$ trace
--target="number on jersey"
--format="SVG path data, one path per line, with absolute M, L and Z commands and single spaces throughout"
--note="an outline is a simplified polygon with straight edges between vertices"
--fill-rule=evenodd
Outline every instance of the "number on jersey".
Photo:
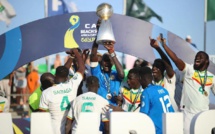
M 82 107 L 81 112 L 93 112 L 93 103 L 91 102 L 86 102 L 82 104 Z
M 165 113 L 169 112 L 169 108 L 171 105 L 170 99 L 168 95 L 163 96 L 165 97 L 160 97 L 159 99 L 162 105 L 163 112 Z
M 61 111 L 69 110 L 70 106 L 70 102 L 69 101 L 68 96 L 63 96 L 60 107 L 61 109 Z

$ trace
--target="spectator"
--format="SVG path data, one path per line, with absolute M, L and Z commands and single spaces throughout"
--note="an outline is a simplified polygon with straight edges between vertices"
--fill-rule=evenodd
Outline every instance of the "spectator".
M 54 78 L 55 78 L 53 74 L 49 73 L 45 73 L 43 74 L 42 74 L 40 78 L 41 86 L 41 87 L 36 89 L 30 96 L 29 98 L 29 102 L 30 112 L 35 112 L 39 111 L 38 107 L 39 108 L 40 99 L 42 92 L 43 91 L 48 88 L 54 85 Z
M 16 102 L 19 104 L 17 105 L 22 105 L 24 108 L 27 100 L 26 91 L 27 85 L 26 74 L 26 70 L 25 66 L 23 66 L 21 67 L 16 70 L 14 75 L 15 75 L 16 82 L 15 83 L 17 96 L 16 98 Z M 21 108 L 21 106 L 16 107 L 19 108 Z
M 30 73 L 31 71 L 32 73 L 33 67 L 34 67 L 33 62 L 31 62 L 27 64 L 26 71 L 26 78 Z
M 81 82 L 82 81 L 85 68 L 83 60 L 77 48 L 73 49 L 72 48 L 69 52 L 72 58 L 76 57 L 78 65 L 78 69 L 74 76 L 68 80 L 69 68 L 71 65 L 72 60 L 68 60 L 66 64 L 64 66 L 60 66 L 56 68 L 55 82 L 57 85 L 51 87 L 42 92 L 42 94 L 39 107 L 40 111 L 44 111 L 45 113 L 48 109 L 49 110 L 52 120 L 54 131 L 57 134 L 65 133 L 65 130 L 66 116 L 68 113 L 68 109 L 69 111 L 71 101 L 77 96 L 78 87 Z
M 183 72 L 183 77 L 184 81 L 183 82 L 183 86 L 181 104 L 184 108 L 183 112 L 184 114 L 184 134 L 189 134 L 190 132 L 190 126 L 192 118 L 197 114 L 203 111 L 209 110 L 209 99 L 210 89 L 215 95 L 215 76 L 207 70 L 209 65 L 209 58 L 208 54 L 202 51 L 199 51 L 196 55 L 194 60 L 194 64 L 190 64 L 186 63 L 179 58 L 177 56 L 164 42 L 163 47 L 169 56 L 173 61 L 175 63 L 179 70 Z
M 27 77 L 27 84 L 29 93 L 32 94 L 39 86 L 39 78 L 38 69 L 35 65 L 32 69 L 32 70 Z
M 99 87 L 99 81 L 97 77 L 93 76 L 89 76 L 86 80 L 86 87 L 88 88 L 88 92 L 81 95 L 74 99 L 71 105 L 71 107 L 67 117 L 66 130 L 66 134 L 70 134 L 71 128 L 72 127 L 72 134 L 75 134 L 76 132 L 77 127 L 79 123 L 79 117 L 82 112 L 94 112 L 98 113 L 98 117 L 97 126 L 98 131 L 99 131 L 100 119 L 102 115 L 102 121 L 106 123 L 104 123 L 105 127 L 105 134 L 109 134 L 109 124 L 108 120 L 107 113 L 103 113 L 103 108 L 107 106 L 109 104 L 107 100 L 96 94 Z M 73 124 L 73 128 L 72 125 L 72 123 Z
M 146 114 L 151 118 L 154 123 L 156 130 L 156 134 L 162 134 L 162 114 L 165 113 L 170 112 L 174 112 L 174 110 L 171 104 L 170 97 L 169 99 L 169 94 L 167 90 L 161 86 L 157 85 L 153 85 L 152 82 L 153 77 L 152 75 L 152 71 L 150 68 L 146 67 L 142 67 L 140 70 L 140 82 L 144 90 L 141 96 L 141 99 L 140 112 Z
M 150 36 L 150 44 L 152 47 L 156 49 L 156 50 L 160 55 L 162 59 L 155 59 L 154 63 L 153 64 L 152 70 L 153 80 L 153 84 L 159 85 L 164 87 L 169 93 L 171 103 L 175 111 L 178 111 L 178 107 L 176 103 L 174 98 L 175 94 L 175 89 L 176 77 L 170 61 L 166 55 L 162 50 L 159 45 L 158 42 L 159 40 L 162 44 L 163 43 L 163 39 L 160 38 L 162 37 L 158 37 L 158 41 L 154 39 L 153 38 L 152 40 Z
M 136 59 L 134 63 L 133 68 L 137 67 L 141 67 L 141 63 L 142 64 L 144 60 L 143 60 L 139 58 L 140 59 Z M 145 64 L 145 63 L 144 62 L 144 64 Z
M 59 54 L 56 54 L 56 57 L 54 63 L 54 69 L 58 68 L 57 67 L 62 65 L 61 61 L 60 56 Z
M 198 47 L 193 43 L 192 42 L 191 36 L 189 35 L 187 35 L 185 40 L 189 43 L 191 43 L 189 44 L 196 48 Z

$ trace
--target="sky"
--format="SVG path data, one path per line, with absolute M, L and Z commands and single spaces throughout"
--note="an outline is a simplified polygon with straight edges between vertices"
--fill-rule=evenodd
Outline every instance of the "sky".
M 175 34 L 184 39 L 188 35 L 192 36 L 192 40 L 196 45 L 199 50 L 204 50 L 204 1 L 196 0 L 182 0 L 178 1 L 168 0 L 157 1 L 153 0 L 144 0 L 144 2 L 158 14 L 163 18 L 163 22 L 159 22 L 156 18 L 151 18 L 150 22 L 163 28 Z M 0 22 L 0 35 L 18 26 L 40 19 L 44 18 L 45 15 L 44 0 L 24 0 L 20 1 L 14 0 L 8 0 L 15 9 L 17 16 L 13 18 L 10 26 L 6 27 L 5 23 Z M 95 11 L 97 6 L 101 3 L 106 2 L 112 5 L 114 10 L 114 13 L 123 14 L 124 0 L 93 0 L 89 1 L 83 0 L 73 0 L 75 6 L 77 7 L 77 11 Z M 208 54 L 212 54 L 215 55 L 215 45 L 213 45 L 215 38 L 212 37 L 215 33 L 215 21 L 210 21 L 212 22 L 207 22 L 207 45 L 206 49 Z

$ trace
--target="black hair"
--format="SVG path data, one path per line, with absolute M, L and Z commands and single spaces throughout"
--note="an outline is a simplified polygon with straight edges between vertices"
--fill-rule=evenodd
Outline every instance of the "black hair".
M 139 75 L 140 67 L 136 67 L 134 68 L 133 68 L 129 70 L 129 74 L 134 74 L 138 79 L 139 77 Z
M 95 76 L 89 76 L 88 78 L 87 76 L 86 83 L 87 87 L 92 86 L 94 86 L 99 84 L 99 81 L 97 77 Z
M 139 70 L 139 74 L 141 78 L 143 78 L 147 79 L 151 81 L 153 78 L 152 74 L 152 70 L 148 67 L 141 67 Z
M 40 78 L 40 79 L 42 90 L 44 90 L 50 87 L 54 84 L 54 78 L 55 78 L 53 74 L 49 73 L 43 73 Z
M 137 67 L 141 67 L 141 63 L 142 63 L 141 59 L 136 59 L 134 63 L 133 68 Z
M 144 60 L 141 64 L 141 67 L 146 67 L 148 64 L 148 62 Z
M 59 77 L 64 78 L 68 77 L 69 73 L 69 69 L 64 66 L 60 66 L 56 68 L 56 71 L 55 75 Z
M 155 59 L 153 64 L 153 68 L 155 66 L 157 69 L 158 67 L 161 72 L 162 76 L 164 76 L 164 72 L 166 69 L 166 67 L 164 61 L 161 59 Z
M 109 54 L 106 53 L 102 55 L 102 61 L 109 62 L 111 62 L 111 59 Z

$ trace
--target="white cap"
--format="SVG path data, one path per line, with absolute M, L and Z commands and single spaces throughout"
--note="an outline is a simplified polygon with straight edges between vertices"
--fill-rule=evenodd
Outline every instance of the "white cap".
M 186 39 L 191 39 L 191 37 L 192 36 L 188 35 L 187 34 Z

